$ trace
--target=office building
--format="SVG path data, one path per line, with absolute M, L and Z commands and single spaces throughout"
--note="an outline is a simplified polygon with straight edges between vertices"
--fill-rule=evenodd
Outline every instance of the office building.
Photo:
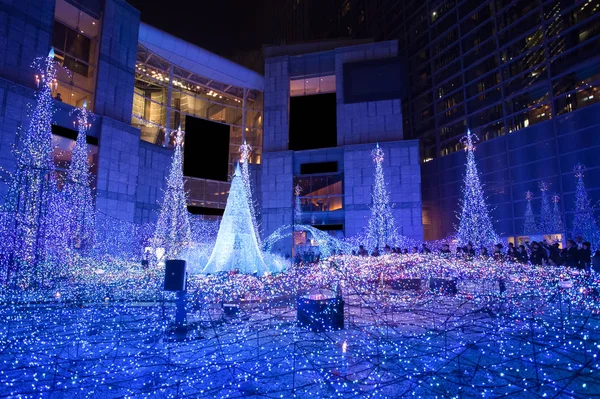
M 311 225 L 338 237 L 350 237 L 360 233 L 367 224 L 370 213 L 371 197 L 375 169 L 371 154 L 378 142 L 386 157 L 383 166 L 395 218 L 401 234 L 417 239 L 422 239 L 420 180 L 417 140 L 404 140 L 401 105 L 405 86 L 405 75 L 399 72 L 401 61 L 397 56 L 397 41 L 374 43 L 367 41 L 358 42 L 349 40 L 269 47 L 265 49 L 264 131 L 262 173 L 262 225 L 266 236 L 281 226 L 293 224 L 294 208 L 294 189 L 299 187 L 302 218 L 301 223 Z
M 55 91 L 53 137 L 56 146 L 54 158 L 59 174 L 68 168 L 75 138 L 74 117 L 70 112 L 85 101 L 95 115 L 88 137 L 97 209 L 100 214 L 120 220 L 141 223 L 155 220 L 172 152 L 173 139 L 171 132 L 181 126 L 186 132 L 184 165 L 190 209 L 193 213 L 214 217 L 222 213 L 229 189 L 229 176 L 238 157 L 238 148 L 245 140 L 254 147 L 251 163 L 260 165 L 262 154 L 262 76 L 208 51 L 140 22 L 140 12 L 122 0 L 73 1 L 19 0 L 0 3 L 0 27 L 3 39 L 0 44 L 0 166 L 9 171 L 16 167 L 12 147 L 17 143 L 17 131 L 29 123 L 27 111 L 34 98 L 35 72 L 30 66 L 35 58 L 47 56 L 50 48 L 54 47 L 55 57 L 66 69 L 59 74 Z M 5 193 L 6 185 L 0 184 L 0 195 Z
M 596 50 L 600 45 L 600 4 L 596 1 L 526 0 L 514 1 L 504 0 L 426 1 L 402 0 L 344 0 L 339 2 L 338 25 L 346 25 L 334 32 L 334 36 L 372 37 L 378 40 L 398 39 L 400 54 L 407 58 L 410 90 L 403 104 L 404 138 L 419 140 L 423 182 L 423 221 L 426 239 L 441 238 L 453 232 L 465 158 L 460 141 L 467 127 L 480 137 L 477 153 L 498 230 L 504 236 L 520 235 L 525 207 L 524 191 L 530 190 L 536 193 L 534 208 L 539 208 L 538 182 L 543 179 L 550 184 L 550 190 L 561 195 L 561 206 L 569 225 L 574 207 L 575 180 L 571 168 L 579 161 L 588 167 L 586 182 L 595 205 L 600 199 L 599 161 L 596 155 L 599 149 L 600 109 L 600 60 Z M 325 39 L 311 34 L 306 40 Z

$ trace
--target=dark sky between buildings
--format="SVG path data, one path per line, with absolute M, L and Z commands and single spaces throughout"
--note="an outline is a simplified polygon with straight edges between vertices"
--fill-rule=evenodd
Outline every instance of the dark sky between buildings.
M 228 57 L 241 53 L 260 49 L 264 39 L 263 9 L 262 1 L 252 0 L 136 0 L 127 0 L 131 5 L 140 10 L 142 21 L 215 53 Z

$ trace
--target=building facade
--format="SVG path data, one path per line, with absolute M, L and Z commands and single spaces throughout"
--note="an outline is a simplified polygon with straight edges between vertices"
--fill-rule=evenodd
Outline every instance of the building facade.
M 501 235 L 517 235 L 521 232 L 525 190 L 536 192 L 534 207 L 539 207 L 538 182 L 543 179 L 551 184 L 550 190 L 559 194 L 568 225 L 572 217 L 574 187 L 571 169 L 578 160 L 589 168 L 586 182 L 595 205 L 600 202 L 600 185 L 594 176 L 598 174 L 600 163 L 592 154 L 599 150 L 597 114 L 600 100 L 600 61 L 596 49 L 600 44 L 600 4 L 595 1 L 549 0 L 447 0 L 339 0 L 335 36 L 370 37 L 381 40 L 398 39 L 400 53 L 408 58 L 410 90 L 403 104 L 404 132 L 406 138 L 419 139 L 423 181 L 423 199 L 425 238 L 440 238 L 454 231 L 455 214 L 460 196 L 460 178 L 464 157 L 460 140 L 468 127 L 484 142 L 479 145 L 477 156 L 483 163 L 481 169 Z M 313 35 L 304 39 L 310 40 L 326 38 Z
M 216 180 L 191 174 L 186 179 L 191 208 L 212 217 L 223 210 L 229 188 L 228 172 L 238 157 L 237 150 L 245 139 L 254 147 L 251 163 L 261 163 L 263 76 L 140 22 L 140 13 L 123 0 L 66 1 L 21 0 L 1 2 L 0 9 L 0 166 L 9 172 L 15 168 L 15 158 L 11 148 L 18 143 L 17 131 L 28 126 L 28 105 L 34 102 L 35 72 L 30 66 L 35 58 L 47 56 L 50 48 L 54 47 L 55 57 L 68 71 L 59 74 L 55 91 L 53 136 L 56 146 L 54 158 L 58 173 L 63 173 L 68 167 L 76 133 L 70 111 L 86 102 L 95 115 L 88 139 L 96 196 L 96 206 L 100 215 L 128 222 L 142 223 L 155 220 L 172 152 L 171 132 L 180 125 L 187 133 L 185 151 L 193 167 L 195 159 L 209 159 L 212 149 L 202 147 L 202 141 L 220 133 L 219 143 L 223 157 L 221 177 Z M 0 184 L 1 198 L 6 191 L 6 185 Z
M 361 232 L 369 219 L 374 170 L 371 152 L 378 142 L 385 154 L 384 171 L 395 218 L 401 233 L 412 238 L 422 239 L 420 180 L 417 141 L 403 140 L 401 93 L 377 89 L 376 85 L 368 85 L 366 92 L 363 83 L 366 79 L 394 69 L 397 58 L 397 42 L 360 43 L 350 41 L 271 47 L 266 49 L 264 107 L 265 116 L 262 173 L 262 225 L 266 236 L 281 226 L 293 224 L 295 203 L 294 192 L 298 188 L 302 224 L 308 224 L 339 237 L 349 237 Z M 404 85 L 403 76 L 394 75 L 395 81 L 384 80 L 386 85 Z

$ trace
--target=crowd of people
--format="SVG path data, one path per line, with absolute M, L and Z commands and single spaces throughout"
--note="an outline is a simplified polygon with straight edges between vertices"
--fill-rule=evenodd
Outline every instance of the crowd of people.
M 441 256 L 454 256 L 469 259 L 492 257 L 499 261 L 506 260 L 537 265 L 564 266 L 587 271 L 593 270 L 600 273 L 600 249 L 592 255 L 591 243 L 583 240 L 581 236 L 567 240 L 566 245 L 563 249 L 558 242 L 550 243 L 545 240 L 528 242 L 518 245 L 511 242 L 505 250 L 503 243 L 499 243 L 494 246 L 492 254 L 485 246 L 476 250 L 471 242 L 464 246 L 458 246 L 453 253 L 449 244 L 443 244 L 437 253 Z M 427 244 L 422 244 L 420 249 L 416 246 L 411 249 L 392 248 L 386 245 L 382 253 L 376 248 L 371 254 L 361 245 L 358 251 L 353 251 L 353 255 L 364 256 L 379 256 L 383 254 L 433 254 Z

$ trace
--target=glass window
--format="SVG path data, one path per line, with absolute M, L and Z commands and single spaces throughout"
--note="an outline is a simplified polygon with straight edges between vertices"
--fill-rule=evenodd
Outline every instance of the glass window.
M 328 93 L 332 93 L 336 91 L 336 79 L 334 74 L 329 76 L 325 76 L 306 78 L 294 79 L 290 80 L 290 96 L 301 96 Z
M 93 108 L 93 95 L 95 88 L 95 78 L 96 70 L 100 20 L 98 16 L 92 16 L 63 0 L 56 0 L 55 16 L 52 39 L 52 44 L 55 50 L 55 56 L 58 61 L 71 72 L 71 75 L 61 71 L 57 76 L 58 84 L 58 91 L 61 95 L 60 99 L 69 104 L 80 107 L 85 99 L 89 108 Z
M 301 190 L 301 207 L 304 212 L 326 212 L 340 210 L 343 208 L 343 184 L 342 175 L 338 173 L 333 175 L 318 175 L 307 177 L 295 177 L 294 182 L 294 186 L 299 185 Z
M 54 134 L 52 135 L 53 153 L 53 161 L 54 161 L 59 188 L 63 187 L 72 159 L 72 153 L 75 147 L 75 140 Z M 91 185 L 94 190 L 96 185 L 98 158 L 98 145 L 88 144 L 88 162 L 92 179 Z

